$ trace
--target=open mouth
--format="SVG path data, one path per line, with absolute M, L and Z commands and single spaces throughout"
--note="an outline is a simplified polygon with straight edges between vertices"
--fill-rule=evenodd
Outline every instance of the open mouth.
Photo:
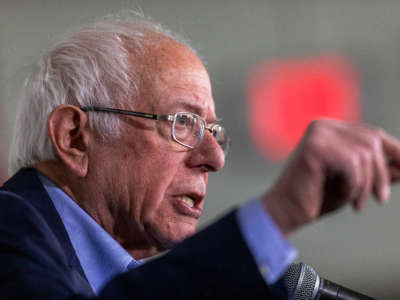
M 194 194 L 186 194 L 182 195 L 176 195 L 174 198 L 174 202 L 173 200 L 174 205 L 178 212 L 184 215 L 192 217 L 196 219 L 200 218 L 202 211 L 201 203 L 203 198 L 202 196 Z
M 181 195 L 183 196 L 179 196 L 178 199 L 190 207 L 193 208 L 195 204 L 195 200 L 189 196 L 187 195 Z

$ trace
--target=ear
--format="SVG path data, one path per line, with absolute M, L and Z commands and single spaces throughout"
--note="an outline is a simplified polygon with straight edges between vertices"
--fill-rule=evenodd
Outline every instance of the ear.
M 70 105 L 60 105 L 55 108 L 50 115 L 47 121 L 47 128 L 54 149 L 61 162 L 75 174 L 80 177 L 85 177 L 88 171 L 88 144 L 90 136 L 87 125 L 88 121 L 86 113 L 76 106 Z

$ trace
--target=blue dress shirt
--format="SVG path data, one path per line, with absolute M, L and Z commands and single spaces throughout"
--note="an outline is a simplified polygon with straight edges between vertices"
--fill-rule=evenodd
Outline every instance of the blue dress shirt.
M 98 294 L 102 287 L 115 276 L 124 272 L 131 268 L 141 264 L 141 261 L 134 260 L 130 254 L 117 242 L 75 202 L 65 193 L 45 176 L 39 174 L 40 179 L 56 208 L 66 229 L 66 230 L 86 276 L 91 286 L 94 293 Z
M 139 265 L 143 262 L 137 261 L 78 205 L 64 192 L 45 176 L 39 174 L 40 179 L 61 218 L 76 253 L 87 278 L 95 294 L 98 294 L 102 287 L 113 277 Z M 255 198 L 239 208 L 237 215 L 240 229 L 250 251 L 253 256 L 266 283 L 273 284 L 282 276 L 289 264 L 293 262 L 297 255 L 297 251 L 290 244 L 280 233 L 276 226 L 263 208 L 259 199 Z
M 274 284 L 283 275 L 287 268 L 297 257 L 297 250 L 293 248 L 289 241 L 282 236 L 279 230 L 266 211 L 263 207 L 259 198 L 255 198 L 239 208 L 237 216 L 239 223 L 239 227 L 250 251 L 254 258 L 258 266 L 260 272 L 267 284 Z

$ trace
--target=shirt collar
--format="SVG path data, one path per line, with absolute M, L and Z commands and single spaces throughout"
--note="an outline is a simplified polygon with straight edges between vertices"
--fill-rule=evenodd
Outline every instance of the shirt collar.
M 102 287 L 113 277 L 126 271 L 131 268 L 140 265 L 142 261 L 137 261 L 93 219 L 75 202 L 55 184 L 42 174 L 38 174 L 40 179 L 61 218 L 76 253 L 87 278 L 94 292 L 98 294 Z

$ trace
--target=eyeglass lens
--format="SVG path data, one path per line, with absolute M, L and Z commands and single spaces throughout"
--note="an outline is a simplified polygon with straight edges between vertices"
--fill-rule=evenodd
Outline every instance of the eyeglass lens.
M 193 148 L 197 147 L 200 143 L 204 135 L 205 123 L 203 119 L 198 116 L 194 114 L 186 113 L 178 113 L 175 115 L 175 119 L 173 123 L 173 136 L 178 142 L 190 147 Z M 211 132 L 214 137 L 223 150 L 226 156 L 228 150 L 229 144 L 229 138 L 225 128 L 218 124 L 214 124 L 210 129 Z
M 204 125 L 201 119 L 195 115 L 187 113 L 176 113 L 173 125 L 173 134 L 177 141 L 190 147 L 193 148 L 198 146 L 201 140 L 204 130 Z

